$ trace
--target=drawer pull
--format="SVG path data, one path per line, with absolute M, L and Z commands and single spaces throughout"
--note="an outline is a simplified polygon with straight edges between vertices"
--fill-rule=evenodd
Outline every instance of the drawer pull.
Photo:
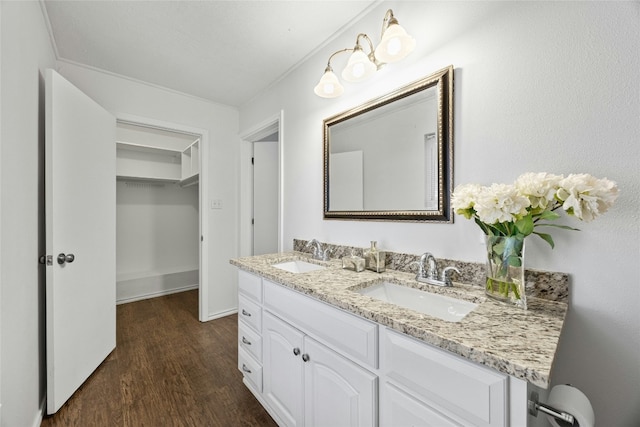
M 293 354 L 296 356 L 298 356 L 300 353 L 300 349 L 298 348 L 294 348 L 293 350 Z
M 249 317 L 251 317 L 251 313 L 248 312 L 244 309 L 242 309 L 242 315 Z
M 242 342 L 247 345 L 251 345 L 251 342 L 248 340 L 243 336 L 242 338 Z
M 250 374 L 253 372 L 243 363 L 242 368 L 243 371 Z
M 302 355 L 302 359 L 304 362 L 308 362 L 310 359 L 309 355 L 305 353 L 305 354 Z

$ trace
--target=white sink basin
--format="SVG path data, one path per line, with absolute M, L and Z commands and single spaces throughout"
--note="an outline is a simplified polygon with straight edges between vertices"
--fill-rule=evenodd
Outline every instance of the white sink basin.
M 299 260 L 294 260 L 271 265 L 274 267 L 286 271 L 293 273 L 304 273 L 312 271 L 325 269 L 327 267 Z
M 476 308 L 477 304 L 465 301 L 396 284 L 387 282 L 383 282 L 363 289 L 357 290 L 357 293 L 376 299 L 439 318 L 446 321 L 455 322 L 461 321 L 465 316 Z

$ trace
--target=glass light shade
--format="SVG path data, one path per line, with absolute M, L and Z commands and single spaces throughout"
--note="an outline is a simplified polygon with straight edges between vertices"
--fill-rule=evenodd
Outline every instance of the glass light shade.
M 327 70 L 323 75 L 319 82 L 314 89 L 314 93 L 319 96 L 325 98 L 334 98 L 340 96 L 344 92 L 344 88 L 340 83 L 337 77 L 333 71 Z
M 343 79 L 350 82 L 359 82 L 365 80 L 376 72 L 377 68 L 368 57 L 361 49 L 356 49 L 350 57 L 346 67 L 342 72 Z
M 391 24 L 386 30 L 379 45 L 375 48 L 375 55 L 377 59 L 385 63 L 395 62 L 401 60 L 414 50 L 416 42 L 414 38 L 407 34 L 405 30 L 398 24 Z

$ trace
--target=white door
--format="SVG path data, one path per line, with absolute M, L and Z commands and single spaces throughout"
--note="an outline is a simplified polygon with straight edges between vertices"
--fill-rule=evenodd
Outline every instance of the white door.
M 253 217 L 254 222 L 253 233 L 253 255 L 258 255 L 278 252 L 278 141 L 261 142 L 253 143 L 254 149 L 253 162 L 254 184 Z
M 54 71 L 46 69 L 45 179 L 46 251 L 53 261 L 46 268 L 47 414 L 55 413 L 101 363 L 115 347 L 115 118 L 100 106 Z

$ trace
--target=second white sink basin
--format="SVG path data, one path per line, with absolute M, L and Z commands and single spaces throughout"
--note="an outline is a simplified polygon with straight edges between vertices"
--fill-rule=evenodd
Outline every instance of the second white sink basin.
M 293 273 L 303 273 L 312 271 L 325 269 L 327 267 L 299 260 L 294 260 L 292 261 L 282 262 L 277 264 L 273 264 L 272 266 L 279 269 Z
M 390 303 L 436 317 L 446 321 L 455 322 L 459 322 L 468 314 L 476 308 L 478 304 L 412 288 L 388 282 L 383 282 L 355 291 L 359 294 Z

